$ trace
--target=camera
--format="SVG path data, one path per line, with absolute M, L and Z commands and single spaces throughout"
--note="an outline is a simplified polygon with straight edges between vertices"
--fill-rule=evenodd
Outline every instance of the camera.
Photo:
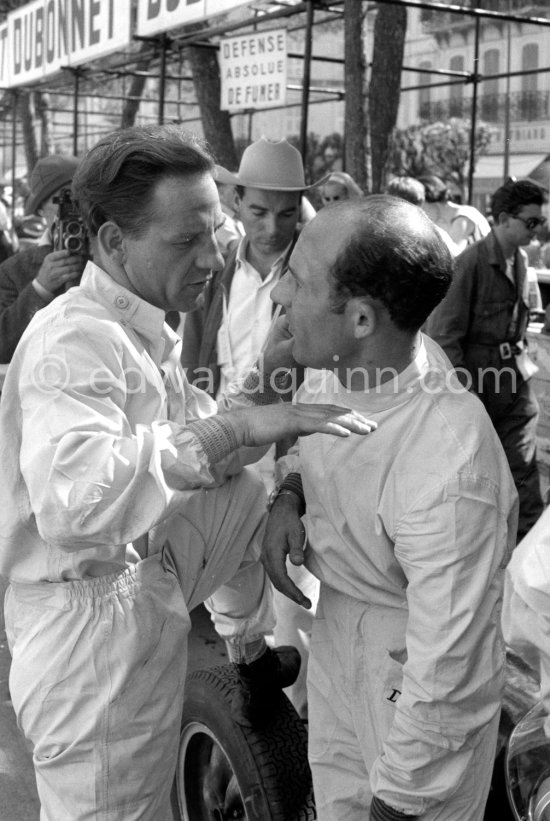
M 61 190 L 57 198 L 58 204 L 58 216 L 52 228 L 54 250 L 68 249 L 71 254 L 77 254 L 86 258 L 90 258 L 88 237 L 86 229 L 78 208 L 72 198 L 71 190 L 67 188 Z

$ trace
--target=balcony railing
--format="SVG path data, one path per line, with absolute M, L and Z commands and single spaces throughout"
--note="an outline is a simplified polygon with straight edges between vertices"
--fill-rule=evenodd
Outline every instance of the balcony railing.
M 495 12 L 508 13 L 514 15 L 525 13 L 526 16 L 535 17 L 545 17 L 548 13 L 548 5 L 540 0 L 510 0 L 506 3 L 501 0 L 452 0 L 453 4 L 469 9 L 474 9 Z M 433 34 L 451 29 L 475 26 L 475 18 L 471 15 L 432 10 L 422 10 L 421 15 L 422 26 L 425 32 Z
M 520 91 L 509 94 L 481 94 L 478 98 L 478 117 L 488 122 L 503 122 L 505 118 L 507 97 L 509 101 L 509 114 L 511 122 L 533 121 L 550 119 L 550 91 Z M 430 121 L 445 119 L 450 117 L 467 118 L 471 116 L 471 97 L 466 97 L 422 103 L 419 107 L 419 115 L 421 120 Z

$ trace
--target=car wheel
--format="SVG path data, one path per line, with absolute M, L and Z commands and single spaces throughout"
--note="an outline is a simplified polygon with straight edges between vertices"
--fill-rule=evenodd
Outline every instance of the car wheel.
M 195 671 L 188 678 L 182 719 L 179 754 L 175 782 L 175 802 L 182 821 L 226 821 L 230 819 L 245 819 L 249 821 L 311 821 L 316 818 L 310 770 L 307 759 L 307 733 L 304 725 L 284 693 L 275 717 L 261 730 L 243 728 L 234 722 L 231 716 L 232 693 L 238 685 L 237 671 L 233 664 L 220 667 Z

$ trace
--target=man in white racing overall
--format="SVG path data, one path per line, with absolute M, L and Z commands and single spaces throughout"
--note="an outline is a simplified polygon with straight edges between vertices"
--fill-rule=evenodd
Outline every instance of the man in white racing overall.
M 505 455 L 481 401 L 461 387 L 440 347 L 418 331 L 433 308 L 444 295 L 452 278 L 452 257 L 426 216 L 416 206 L 389 196 L 373 196 L 357 202 L 325 207 L 304 229 L 291 256 L 288 273 L 273 292 L 273 299 L 285 305 L 296 360 L 308 368 L 296 402 L 343 404 L 377 422 L 378 427 L 368 438 L 335 440 L 314 435 L 300 441 L 279 464 L 286 476 L 272 505 L 264 542 L 264 563 L 276 587 L 304 606 L 310 604 L 286 574 L 285 559 L 304 564 L 322 583 L 313 629 L 308 670 L 309 752 L 319 821 L 407 821 L 482 821 L 493 767 L 504 667 L 500 614 L 504 566 L 514 545 L 518 501 Z

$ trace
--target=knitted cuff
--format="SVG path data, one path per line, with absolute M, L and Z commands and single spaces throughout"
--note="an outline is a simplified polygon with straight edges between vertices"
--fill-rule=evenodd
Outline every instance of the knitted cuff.
M 241 388 L 242 392 L 256 405 L 260 405 L 273 404 L 280 400 L 281 396 L 287 393 L 291 379 L 291 373 L 286 369 L 279 369 L 271 374 L 265 374 L 256 365 L 246 377 Z
M 305 507 L 305 499 L 301 476 L 299 472 L 290 472 L 284 479 L 278 487 L 278 491 L 289 490 L 295 493 L 300 499 Z
M 189 423 L 188 428 L 195 436 L 198 440 L 208 459 L 211 465 L 220 461 L 231 452 L 237 449 L 238 445 L 236 434 L 231 424 L 220 414 L 214 416 L 199 420 Z
M 383 801 L 375 796 L 374 796 L 371 803 L 369 821 L 414 821 L 419 817 L 406 814 L 389 806 Z

